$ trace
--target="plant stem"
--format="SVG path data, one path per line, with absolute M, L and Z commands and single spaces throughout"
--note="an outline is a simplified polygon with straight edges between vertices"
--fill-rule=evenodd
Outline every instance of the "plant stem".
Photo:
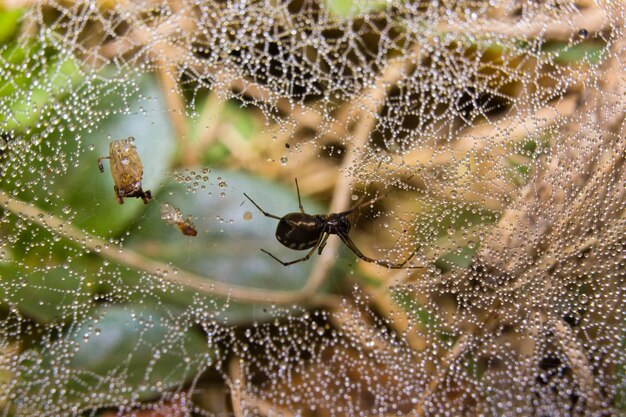
M 60 218 L 33 205 L 7 195 L 4 191 L 0 191 L 0 207 L 11 212 L 20 217 L 41 226 L 52 233 L 60 235 L 77 244 L 89 249 L 95 253 L 114 262 L 147 272 L 166 281 L 200 292 L 227 298 L 234 301 L 284 305 L 300 303 L 316 306 L 334 306 L 338 304 L 337 297 L 332 295 L 316 294 L 309 290 L 287 291 L 276 291 L 232 285 L 207 277 L 198 275 L 176 268 L 171 265 L 151 259 L 121 245 L 112 243 L 91 235 L 73 225 L 66 220 Z

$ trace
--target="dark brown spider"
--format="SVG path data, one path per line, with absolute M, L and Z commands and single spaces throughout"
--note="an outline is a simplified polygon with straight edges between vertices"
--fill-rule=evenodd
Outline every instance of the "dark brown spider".
M 360 258 L 368 262 L 374 263 L 388 268 L 397 269 L 407 268 L 411 269 L 424 267 L 418 266 L 404 266 L 413 256 L 415 251 L 402 263 L 397 264 L 381 260 L 375 260 L 364 255 L 356 246 L 348 235 L 351 225 L 347 216 L 385 197 L 386 194 L 370 200 L 341 213 L 321 214 L 313 215 L 305 213 L 302 204 L 297 179 L 296 183 L 300 212 L 288 213 L 281 218 L 265 211 L 246 194 L 244 194 L 265 216 L 279 220 L 276 231 L 276 237 L 279 242 L 290 249 L 297 250 L 311 249 L 306 256 L 289 262 L 284 262 L 266 250 L 261 250 L 285 266 L 308 260 L 316 250 L 321 254 L 328 238 L 332 234 L 338 235 L 341 240 Z

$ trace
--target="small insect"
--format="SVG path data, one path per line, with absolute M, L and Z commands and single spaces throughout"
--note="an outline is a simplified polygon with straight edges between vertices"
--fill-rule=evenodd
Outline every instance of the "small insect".
M 302 250 L 311 249 L 304 257 L 288 262 L 284 262 L 266 250 L 261 250 L 285 266 L 308 260 L 316 250 L 321 254 L 326 244 L 328 237 L 332 234 L 338 235 L 341 240 L 362 260 L 393 269 L 412 268 L 423 268 L 419 266 L 404 266 L 413 256 L 415 251 L 403 262 L 398 264 L 370 258 L 364 255 L 356 246 L 348 235 L 351 225 L 347 216 L 385 197 L 386 194 L 358 205 L 346 211 L 338 213 L 312 215 L 305 213 L 301 200 L 297 179 L 296 184 L 300 212 L 289 213 L 281 217 L 266 212 L 244 192 L 244 196 L 250 200 L 254 206 L 266 216 L 279 220 L 276 231 L 276 238 L 283 245 L 294 250 Z
M 142 183 L 143 167 L 135 146 L 133 145 L 134 138 L 130 137 L 128 139 L 112 141 L 109 147 L 109 156 L 98 158 L 98 165 L 100 172 L 104 172 L 104 168 L 102 162 L 103 159 L 109 159 L 111 172 L 114 183 L 115 196 L 119 204 L 124 204 L 124 197 L 132 197 L 141 198 L 146 205 L 152 198 L 151 192 L 148 190 L 144 192 L 142 189 Z
M 161 219 L 165 221 L 168 225 L 176 225 L 181 231 L 184 235 L 189 236 L 197 236 L 197 231 L 191 221 L 191 216 L 188 217 L 188 219 L 184 219 L 181 211 L 177 208 L 166 203 L 165 203 L 160 206 Z

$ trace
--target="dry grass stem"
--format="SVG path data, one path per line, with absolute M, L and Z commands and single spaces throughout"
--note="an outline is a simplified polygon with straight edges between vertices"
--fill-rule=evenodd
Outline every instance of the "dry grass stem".
M 450 364 L 458 359 L 463 354 L 471 339 L 468 335 L 463 335 L 458 339 L 454 345 L 448 352 L 445 358 L 441 361 L 439 366 L 440 372 L 430 382 L 421 397 L 416 406 L 416 414 L 419 416 L 426 416 L 426 411 L 424 408 L 426 402 L 431 395 L 436 392 L 439 386 L 446 376 L 447 375 Z
M 374 85 L 362 94 L 362 101 L 354 103 L 352 114 L 360 115 L 359 122 L 353 135 L 346 145 L 348 147 L 347 154 L 343 160 L 341 170 L 345 171 L 352 167 L 357 165 L 357 160 L 360 155 L 360 151 L 366 144 L 375 125 L 375 118 L 382 104 L 390 86 L 394 84 L 402 75 L 406 64 L 405 60 L 399 60 L 391 63 L 384 69 Z M 310 274 L 305 290 L 314 294 L 326 279 L 339 245 L 339 239 L 329 239 L 323 253 L 319 257 Z M 340 175 L 337 181 L 330 206 L 330 212 L 336 213 L 346 210 L 350 203 L 350 181 L 348 175 Z
M 188 137 L 188 124 L 186 116 L 185 102 L 175 81 L 175 67 L 166 65 L 166 62 L 160 62 L 158 72 L 162 93 L 164 96 L 169 116 L 174 132 L 176 141 L 180 151 L 182 163 L 185 167 L 193 167 L 197 164 L 196 152 L 191 152 L 190 143 Z
M 443 24 L 439 26 L 439 33 L 460 34 L 464 36 L 486 36 L 484 34 L 504 36 L 510 38 L 533 39 L 539 37 L 549 39 L 568 41 L 583 27 L 590 33 L 600 32 L 608 27 L 613 23 L 617 24 L 620 22 L 612 22 L 604 9 L 594 7 L 590 7 L 569 15 L 570 19 L 565 20 L 563 16 L 548 17 L 531 21 L 521 21 L 515 18 L 504 17 L 497 19 L 486 20 L 483 24 L 474 23 L 470 25 L 460 25 Z
M 245 398 L 246 396 L 242 387 L 245 386 L 246 380 L 241 369 L 240 359 L 235 356 L 229 361 L 228 371 L 229 379 L 227 383 L 229 387 L 234 417 L 245 417 Z
M 590 409 L 596 409 L 598 405 L 597 400 L 599 397 L 599 392 L 595 386 L 594 379 L 593 368 L 588 359 L 584 348 L 579 344 L 577 336 L 573 333 L 572 328 L 568 326 L 559 318 L 552 319 L 552 325 L 562 350 L 568 359 L 568 363 L 574 374 L 584 397 L 587 402 Z
M 346 337 L 350 340 L 358 343 L 362 346 L 364 350 L 371 350 L 379 352 L 393 352 L 393 346 L 386 340 L 380 336 L 380 330 L 376 329 L 371 321 L 364 312 L 360 310 L 358 306 L 347 300 L 343 300 L 341 304 L 331 311 L 330 319 L 334 326 L 341 330 Z
M 425 335 L 420 334 L 420 329 L 413 325 L 413 321 L 409 316 L 407 312 L 400 308 L 393 299 L 392 296 L 388 290 L 381 290 L 365 287 L 365 289 L 371 297 L 371 301 L 384 317 L 393 317 L 394 319 L 389 321 L 389 326 L 399 335 L 403 335 L 406 342 L 414 352 L 421 352 L 428 348 Z
M 207 277 L 197 275 L 149 258 L 131 250 L 90 235 L 68 223 L 68 222 L 29 204 L 10 197 L 5 192 L 0 192 L 0 205 L 5 209 L 29 221 L 39 225 L 51 233 L 60 235 L 80 246 L 87 248 L 103 257 L 123 265 L 147 272 L 168 282 L 206 294 L 215 295 L 235 301 L 290 305 L 298 303 L 331 307 L 338 304 L 336 297 L 329 295 L 313 294 L 307 289 L 296 291 L 275 291 L 243 287 L 229 284 Z

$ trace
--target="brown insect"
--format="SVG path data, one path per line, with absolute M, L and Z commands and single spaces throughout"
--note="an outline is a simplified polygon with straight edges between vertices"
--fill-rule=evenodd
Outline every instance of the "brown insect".
M 143 172 L 143 167 L 135 146 L 133 143 L 135 138 L 129 137 L 128 139 L 112 141 L 109 147 L 109 156 L 98 158 L 98 165 L 100 172 L 104 172 L 104 168 L 102 162 L 103 159 L 109 159 L 111 172 L 114 183 L 115 196 L 119 204 L 124 204 L 124 197 L 132 197 L 141 198 L 146 205 L 152 198 L 151 192 L 148 190 L 144 192 L 141 184 Z
M 168 225 L 176 225 L 181 231 L 184 235 L 189 236 L 196 236 L 197 232 L 193 224 L 190 219 L 190 215 L 188 219 L 184 219 L 181 211 L 177 208 L 166 203 L 165 203 L 160 206 L 161 219 L 165 221 Z

